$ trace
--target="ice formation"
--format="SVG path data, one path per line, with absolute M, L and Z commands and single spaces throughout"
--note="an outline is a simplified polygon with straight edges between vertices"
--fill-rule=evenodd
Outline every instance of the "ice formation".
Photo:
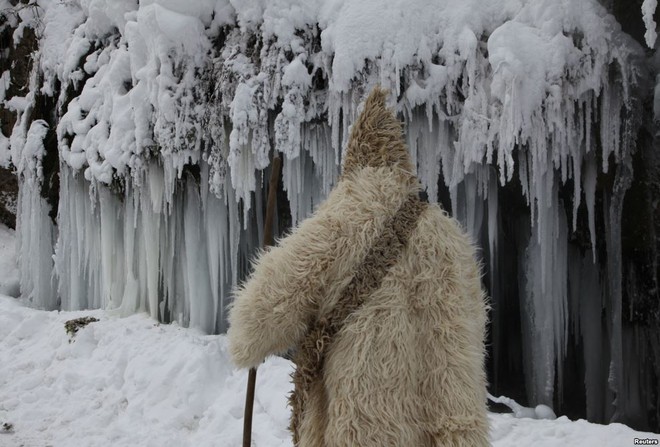
M 514 400 L 505 396 L 495 397 L 488 393 L 487 397 L 491 402 L 498 403 L 505 405 L 511 409 L 515 417 L 518 418 L 544 419 L 553 420 L 557 418 L 557 417 L 553 410 L 546 405 L 540 404 L 533 408 L 525 407 L 519 404 Z
M 621 327 L 620 223 L 623 197 L 630 179 L 630 157 L 638 108 L 631 94 L 637 83 L 640 48 L 596 0 L 396 0 L 385 5 L 378 0 L 282 0 L 263 2 L 252 0 L 71 0 L 62 2 L 39 1 L 41 46 L 35 60 L 35 82 L 28 97 L 7 100 L 20 116 L 10 140 L 12 160 L 21 175 L 20 216 L 22 291 L 37 307 L 73 309 L 91 307 L 118 308 L 123 314 L 147 310 L 154 318 L 176 321 L 212 332 L 225 330 L 224 312 L 232 285 L 244 276 L 263 232 L 261 211 L 271 153 L 278 150 L 283 156 L 283 181 L 294 224 L 310 213 L 336 183 L 345 141 L 364 94 L 377 83 L 392 90 L 391 102 L 404 120 L 407 139 L 423 185 L 433 202 L 447 190 L 452 212 L 482 246 L 495 308 L 513 286 L 520 292 L 525 380 L 530 403 L 551 405 L 563 385 L 561 365 L 567 350 L 569 322 L 577 324 L 586 347 L 606 333 L 611 337 L 609 390 L 617 396 L 623 385 Z M 48 218 L 48 205 L 39 194 L 40 138 L 46 125 L 56 130 L 60 161 L 60 196 L 56 228 Z M 504 239 L 501 223 L 502 187 L 518 184 L 528 211 L 514 229 L 518 278 L 502 278 L 499 272 Z M 602 366 L 597 351 L 585 348 L 587 407 L 591 418 L 610 418 L 611 410 L 602 392 Z M 596 176 L 612 169 L 617 177 L 615 191 L 606 200 L 609 226 L 606 241 L 596 241 Z M 57 98 L 58 113 L 51 123 L 29 120 L 35 92 Z M 588 253 L 575 253 L 567 240 L 585 206 L 591 243 Z M 608 246 L 607 280 L 599 275 L 597 242 Z M 606 332 L 599 319 L 604 293 L 614 310 Z M 651 24 L 655 0 L 644 0 L 644 19 Z M 559 188 L 572 184 L 572 197 L 559 196 Z M 624 409 L 626 402 L 618 398 L 615 407 Z M 651 46 L 655 35 L 650 28 L 647 38 Z
M 649 48 L 654 48 L 657 37 L 656 24 L 653 16 L 656 11 L 657 7 L 657 0 L 644 0 L 642 7 L 643 18 L 646 29 L 645 38 L 646 43 Z

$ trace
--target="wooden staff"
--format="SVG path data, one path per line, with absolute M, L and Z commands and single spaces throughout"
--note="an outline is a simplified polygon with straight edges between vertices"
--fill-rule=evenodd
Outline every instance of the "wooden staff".
M 263 248 L 267 247 L 273 244 L 272 226 L 275 214 L 276 195 L 279 176 L 281 165 L 281 158 L 276 153 L 272 162 L 272 166 L 268 192 L 266 213 L 264 227 Z M 256 381 L 257 367 L 249 369 L 244 417 L 243 442 L 243 447 L 251 447 L 251 441 L 252 421 Z

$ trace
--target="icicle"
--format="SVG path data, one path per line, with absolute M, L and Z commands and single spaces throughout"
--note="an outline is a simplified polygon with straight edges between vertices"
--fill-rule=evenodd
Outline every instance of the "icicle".
M 607 174 L 609 167 L 609 157 L 613 154 L 618 162 L 619 155 L 621 119 L 620 120 L 621 101 L 617 90 L 609 88 L 606 84 L 600 97 L 601 101 L 601 111 L 600 115 L 601 123 L 600 131 L 601 135 L 602 153 L 603 164 L 602 171 Z
M 437 201 L 438 197 L 438 179 L 440 175 L 441 161 L 443 154 L 450 152 L 449 127 L 446 121 L 433 120 L 433 113 L 428 119 L 432 121 L 437 121 L 435 125 L 425 125 L 426 118 L 420 111 L 416 111 L 411 114 L 411 118 L 407 130 L 407 141 L 412 153 L 416 154 L 417 164 L 417 173 L 422 185 L 427 191 L 429 199 L 433 202 Z
M 40 188 L 36 178 L 25 178 L 20 184 L 19 189 L 17 213 L 17 227 L 22 229 L 18 234 L 17 247 L 20 271 L 20 288 L 22 296 L 33 306 L 48 310 L 57 309 L 58 305 L 55 282 L 52 275 L 53 269 L 53 253 L 55 228 L 49 215 L 50 206 L 40 194 Z
M 597 174 L 595 156 L 593 152 L 587 155 L 585 163 L 585 176 L 584 183 L 585 201 L 587 206 L 589 230 L 592 249 L 593 261 L 596 262 L 596 248 L 597 246 L 595 220 L 595 201 Z
M 187 294 L 189 290 L 186 281 L 187 255 L 185 240 L 186 230 L 184 226 L 185 212 L 185 191 L 177 189 L 173 197 L 173 206 L 169 215 L 164 216 L 164 230 L 161 235 L 161 244 L 163 248 L 160 260 L 161 280 L 164 290 L 164 298 L 167 302 L 163 309 L 163 313 L 168 312 L 171 319 L 184 325 L 190 324 L 191 312 L 191 305 L 190 300 L 195 299 Z
M 552 405 L 557 367 L 565 355 L 567 339 L 567 294 L 567 226 L 566 217 L 556 193 L 547 200 L 551 205 L 539 207 L 539 221 L 545 225 L 532 224 L 532 232 L 526 252 L 525 261 L 521 260 L 521 290 L 523 294 L 521 317 L 525 342 L 524 359 L 528 394 L 531 401 Z M 557 381 L 560 391 L 563 383 L 560 368 Z M 555 220 L 553 216 L 555 212 L 558 216 Z
M 321 202 L 324 197 L 322 189 L 323 180 L 319 180 L 315 173 L 316 169 L 310 155 L 306 152 L 302 152 L 298 157 L 292 160 L 285 156 L 283 166 L 283 188 L 287 193 L 290 204 L 293 225 L 295 225 L 313 212 L 314 208 Z
M 574 173 L 573 178 L 574 179 L 573 204 L 572 225 L 571 227 L 574 232 L 577 228 L 577 218 L 582 196 L 581 192 L 582 182 L 582 157 L 578 156 L 573 159 L 573 169 Z
M 140 199 L 141 234 L 139 235 L 144 255 L 144 259 L 142 263 L 142 270 L 139 277 L 144 281 L 140 291 L 146 298 L 146 303 L 147 307 L 141 309 L 149 312 L 152 317 L 157 320 L 159 316 L 159 286 L 160 226 L 160 214 L 154 212 L 152 198 L 153 194 L 148 188 Z M 158 175 L 149 170 L 149 175 Z M 149 181 L 149 185 L 155 182 Z
M 229 246 L 230 260 L 229 265 L 231 269 L 232 277 L 232 285 L 238 284 L 238 268 L 237 270 L 239 251 L 240 233 L 241 227 L 239 219 L 238 207 L 238 203 L 236 199 L 232 194 L 228 194 L 225 198 L 229 213 Z M 225 191 L 230 191 L 229 184 L 225 184 Z
M 490 177 L 487 199 L 487 208 L 488 222 L 487 226 L 488 234 L 489 263 L 491 274 L 491 287 L 495 290 L 493 286 L 495 281 L 495 274 L 494 272 L 496 264 L 497 245 L 498 237 L 498 197 L 497 180 L 494 175 Z
M 94 307 L 109 308 L 114 308 L 119 306 L 125 285 L 124 269 L 121 262 L 124 257 L 123 236 L 123 225 L 124 216 L 118 199 L 106 188 L 101 188 L 99 192 L 100 226 L 100 252 L 101 264 L 100 293 L 101 301 L 100 305 Z
M 136 240 L 137 226 L 137 198 L 133 189 L 129 185 L 124 196 L 124 210 L 125 210 L 123 226 L 124 256 L 124 276 L 126 280 L 121 300 L 120 310 L 120 314 L 127 315 L 135 312 L 139 307 L 139 283 L 136 275 L 137 261 L 140 254 L 137 250 Z
M 576 248 L 574 253 L 569 258 L 569 282 L 572 286 L 571 291 L 571 301 L 578 303 L 578 308 L 572 318 L 579 322 L 579 333 L 582 338 L 585 373 L 586 408 L 588 420 L 603 420 L 603 411 L 606 399 L 605 392 L 606 376 L 604 368 L 607 364 L 606 355 L 602 350 L 603 331 L 601 315 L 603 310 L 602 291 L 597 264 L 587 256 L 581 256 Z
M 313 124 L 303 126 L 303 145 L 307 150 L 314 164 L 316 176 L 320 178 L 321 182 L 320 192 L 322 197 L 326 197 L 337 181 L 339 174 L 339 165 L 338 161 L 339 151 L 332 148 L 331 135 L 330 128 L 324 124 L 317 125 Z
M 646 28 L 645 36 L 644 34 L 646 44 L 650 48 L 654 48 L 656 39 L 657 39 L 656 24 L 654 20 L 654 15 L 656 11 L 657 5 L 657 0 L 644 0 L 641 7 L 643 16 L 643 20 Z
M 50 310 L 58 308 L 57 286 L 53 273 L 54 269 L 53 258 L 56 229 L 49 215 L 51 207 L 41 195 L 41 185 L 44 180 L 43 175 L 42 159 L 45 155 L 44 140 L 49 130 L 47 122 L 38 119 L 28 124 L 27 120 L 31 111 L 31 101 L 27 101 L 24 111 L 20 114 L 11 138 L 12 160 L 16 167 L 19 178 L 19 184 L 16 223 L 18 229 L 17 248 L 20 276 L 20 289 L 23 296 L 30 304 L 36 307 Z M 33 89 L 36 84 L 36 71 L 32 72 L 30 83 Z
M 464 223 L 468 232 L 472 237 L 473 240 L 478 240 L 480 235 L 483 221 L 483 208 L 480 195 L 479 196 L 477 181 L 474 175 L 468 175 L 463 184 L 463 188 L 464 196 L 461 201 L 465 204 L 465 215 L 462 220 Z
M 192 181 L 188 181 L 185 188 L 184 205 L 184 225 L 183 229 L 184 235 L 185 264 L 183 268 L 185 275 L 187 287 L 186 294 L 190 304 L 190 325 L 199 328 L 208 333 L 212 333 L 215 329 L 217 312 L 213 301 L 214 297 L 211 291 L 210 273 L 208 259 L 206 239 L 202 233 L 203 225 L 201 201 L 197 185 Z
M 229 250 L 229 224 L 227 208 L 219 199 L 212 197 L 207 210 L 207 219 L 209 230 L 209 259 L 213 290 L 216 307 L 218 325 L 217 330 L 222 332 L 226 330 L 226 319 L 225 308 L 228 303 L 227 299 L 232 285 L 231 272 L 237 269 L 230 263 Z
M 622 325 L 623 321 L 622 308 L 622 271 L 621 222 L 624 197 L 632 182 L 632 162 L 630 154 L 627 155 L 617 167 L 611 201 L 606 209 L 607 251 L 607 268 L 609 283 L 610 301 L 609 305 L 611 326 L 610 331 L 610 344 L 611 348 L 610 373 L 608 380 L 611 391 L 616 395 L 615 406 L 615 411 L 611 418 L 612 422 L 620 421 L 625 413 L 627 401 L 625 394 L 626 375 L 623 365 Z

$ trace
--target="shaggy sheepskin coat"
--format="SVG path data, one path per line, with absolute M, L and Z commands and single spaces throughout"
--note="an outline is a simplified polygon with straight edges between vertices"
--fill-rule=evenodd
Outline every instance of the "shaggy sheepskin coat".
M 309 390 L 297 430 L 299 447 L 465 446 L 480 447 L 489 445 L 484 364 L 484 339 L 487 306 L 473 247 L 457 223 L 436 205 L 427 205 L 393 266 L 360 306 L 344 322 L 326 352 L 321 379 Z M 237 367 L 257 367 L 267 356 L 298 348 L 315 322 L 332 312 L 357 270 L 365 268 L 363 260 L 396 211 L 419 188 L 398 121 L 385 104 L 386 93 L 377 88 L 369 97 L 353 129 L 345 155 L 341 179 L 324 203 L 276 246 L 266 250 L 256 259 L 252 276 L 237 291 L 230 311 L 228 336 L 231 355 Z

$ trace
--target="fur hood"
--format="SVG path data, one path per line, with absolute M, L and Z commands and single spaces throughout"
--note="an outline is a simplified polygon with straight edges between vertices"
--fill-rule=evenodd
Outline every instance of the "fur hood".
M 364 103 L 363 109 L 352 129 L 348 145 L 344 155 L 342 171 L 342 178 L 346 178 L 355 174 L 366 167 L 379 168 L 390 168 L 412 181 L 415 177 L 412 161 L 405 143 L 403 139 L 401 123 L 386 105 L 387 92 L 379 87 L 375 87 Z

